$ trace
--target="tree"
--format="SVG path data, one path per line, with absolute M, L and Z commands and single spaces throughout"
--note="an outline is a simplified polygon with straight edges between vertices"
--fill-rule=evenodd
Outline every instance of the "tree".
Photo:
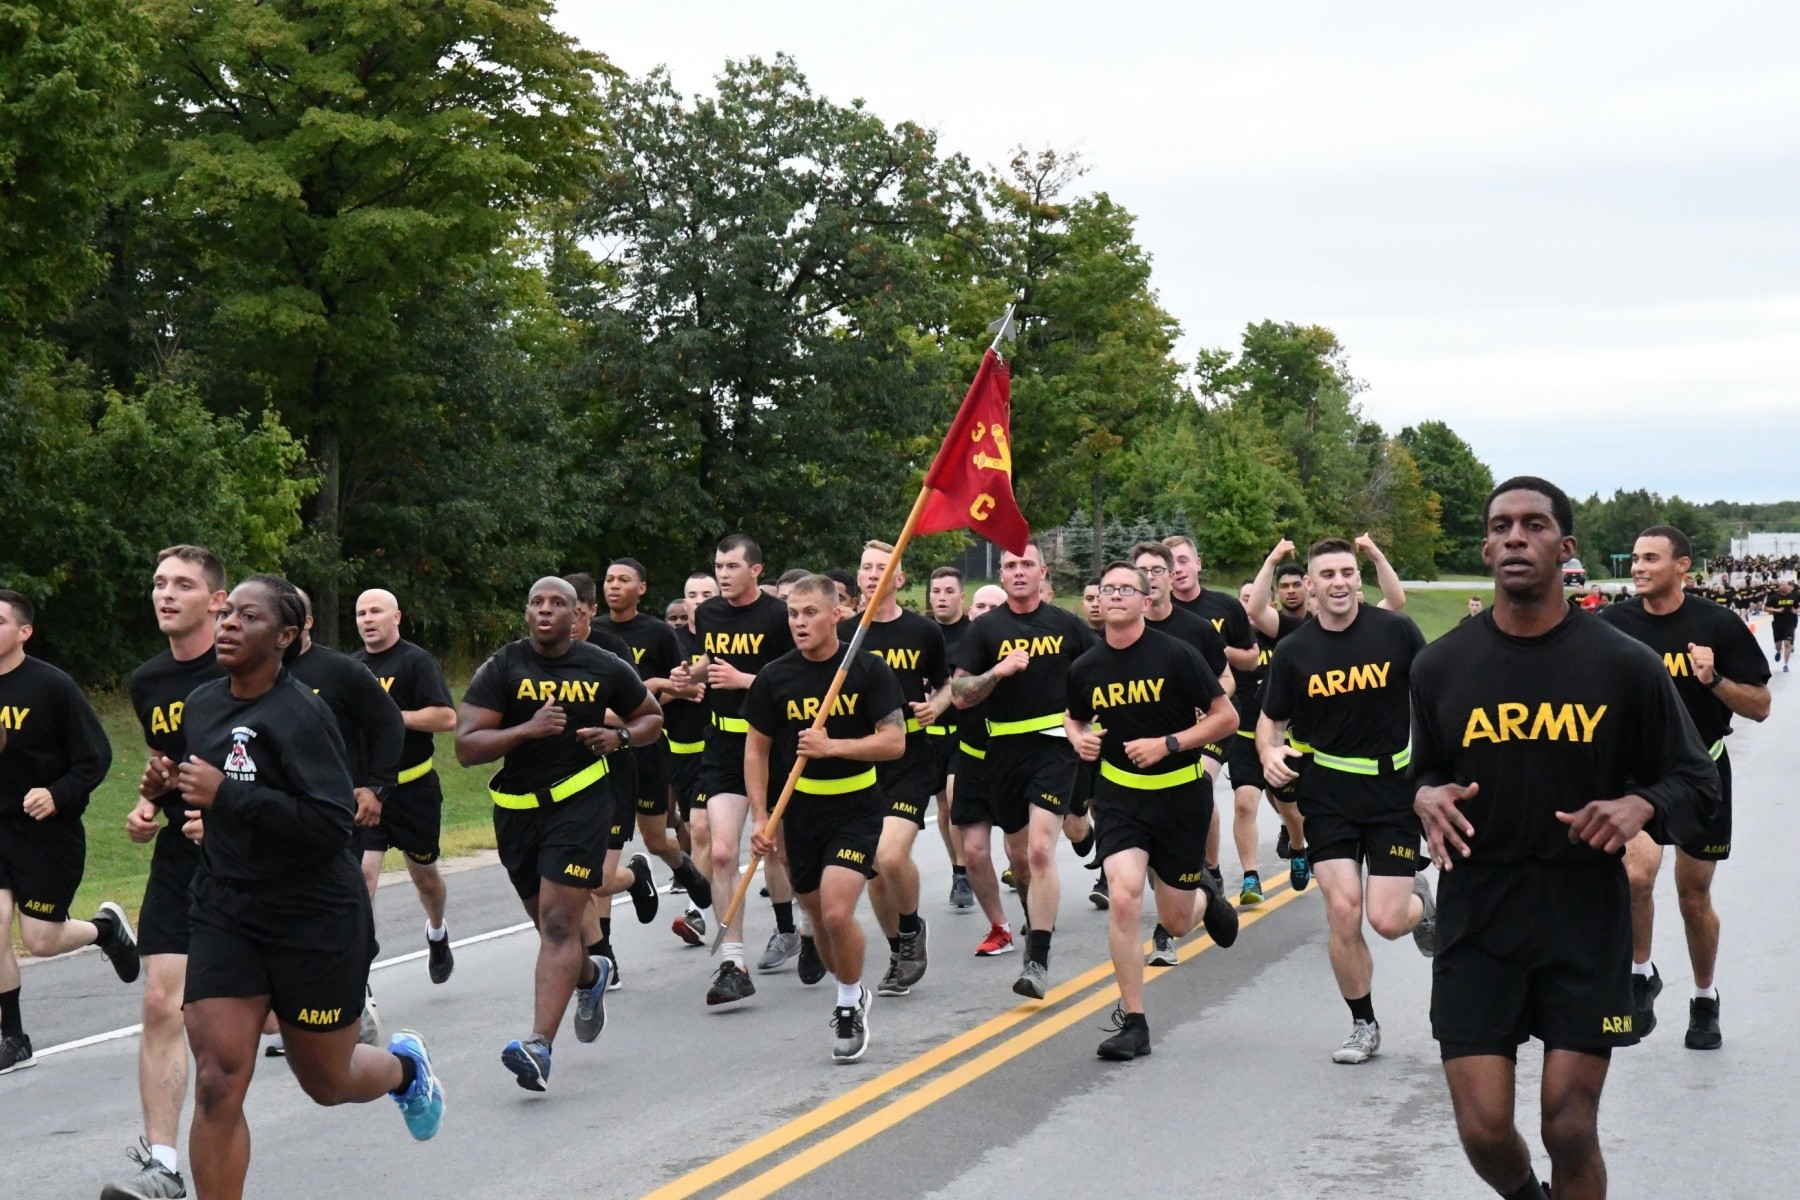
M 1419 469 L 1407 448 L 1399 440 L 1381 437 L 1375 442 L 1369 486 L 1364 493 L 1368 505 L 1355 515 L 1363 519 L 1354 522 L 1370 532 L 1399 573 L 1406 578 L 1437 579 L 1436 559 L 1441 547 L 1440 505 L 1437 495 L 1424 486 Z
M 515 235 L 532 206 L 574 195 L 599 134 L 594 78 L 606 65 L 553 28 L 549 0 L 348 0 L 326 5 L 287 0 L 248 4 L 217 0 L 145 0 L 158 44 L 146 61 L 145 136 L 132 192 L 159 216 L 160 286 L 210 399 L 247 410 L 270 398 L 295 430 L 307 435 L 322 478 L 300 573 L 314 585 L 319 634 L 330 643 L 338 631 L 337 589 L 344 580 L 342 516 L 346 498 L 385 455 L 405 406 L 431 404 L 430 383 L 407 370 L 407 346 L 428 314 L 416 301 L 434 288 L 470 279 Z
M 1211 414 L 1205 423 L 1200 458 L 1203 468 L 1195 501 L 1195 533 L 1206 559 L 1218 565 L 1248 566 L 1259 562 L 1282 536 L 1290 536 L 1304 518 L 1307 504 L 1303 490 L 1281 463 L 1281 450 L 1271 432 L 1250 412 L 1229 408 Z
M 1449 571 L 1478 573 L 1483 570 L 1479 552 L 1485 533 L 1483 514 L 1484 503 L 1495 482 L 1490 469 L 1475 454 L 1472 448 L 1443 421 L 1434 420 L 1401 429 L 1397 439 L 1415 461 L 1423 486 L 1437 496 L 1440 505 L 1444 547 L 1439 564 Z

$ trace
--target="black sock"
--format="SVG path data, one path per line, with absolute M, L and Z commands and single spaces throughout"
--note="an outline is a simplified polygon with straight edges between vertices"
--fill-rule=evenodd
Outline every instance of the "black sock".
M 1374 1022 L 1375 1018 L 1372 1002 L 1372 993 L 1358 998 L 1346 998 L 1346 1002 L 1355 1020 Z
M 1033 928 L 1028 935 L 1027 955 L 1029 960 L 1047 967 L 1049 957 L 1052 934 L 1052 930 L 1040 930 Z
M 610 942 L 610 934 L 612 926 L 612 918 L 609 916 L 601 916 L 599 920 L 601 931 L 601 942 Z
M 905 935 L 917 933 L 924 927 L 916 911 L 909 913 L 899 913 L 898 918 L 898 925 L 900 934 Z
M 1095 839 L 1094 832 L 1090 824 L 1089 830 L 1081 839 L 1072 841 L 1071 845 L 1076 855 L 1085 859 L 1092 849 Z
M 414 1086 L 418 1077 L 416 1063 L 411 1057 L 397 1054 L 393 1056 L 400 1062 L 402 1070 L 402 1083 L 397 1087 L 388 1094 L 398 1097 L 403 1096 Z
M 795 929 L 793 913 L 793 902 L 772 902 L 778 933 L 793 933 Z
M 899 954 L 901 938 L 897 936 L 891 936 L 886 939 L 889 945 L 891 954 Z
M 91 920 L 96 930 L 96 946 L 104 948 L 112 944 L 117 939 L 119 932 L 118 926 L 109 912 L 97 912 Z
M 0 1035 L 17 1038 L 24 1036 L 20 1007 L 21 988 L 16 987 L 9 991 L 0 993 Z M 10 936 L 10 930 L 6 933 Z
M 1504 1200 L 1543 1200 L 1547 1193 L 1533 1170 L 1528 1176 L 1525 1182 L 1518 1188 L 1508 1192 L 1502 1193 Z
M 965 877 L 967 873 L 967 866 L 959 865 L 953 865 L 953 877 Z
M 599 980 L 599 967 L 590 959 L 584 962 L 584 968 L 577 980 L 577 986 L 584 989 L 593 987 Z
M 1245 882 L 1254 880 L 1260 883 L 1260 875 L 1258 871 L 1254 870 L 1245 870 L 1244 875 Z
M 1024 915 L 1023 927 L 1028 929 L 1030 925 L 1030 917 L 1028 899 L 1029 883 L 1018 886 L 1018 894 L 1022 911 Z
M 609 938 L 603 935 L 601 939 L 587 946 L 587 953 L 591 956 L 612 957 Z

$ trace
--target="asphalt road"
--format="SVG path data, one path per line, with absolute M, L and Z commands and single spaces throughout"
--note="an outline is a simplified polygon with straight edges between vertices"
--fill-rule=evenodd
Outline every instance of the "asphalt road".
M 1383 1053 L 1366 1067 L 1335 1067 L 1328 1058 L 1350 1023 L 1326 965 L 1318 892 L 1275 891 L 1230 950 L 1189 939 L 1181 966 L 1153 973 L 1147 995 L 1155 1054 L 1131 1064 L 1104 1064 L 1093 1056 L 1114 997 L 1105 963 L 1105 918 L 1084 900 L 1086 875 L 1064 847 L 1065 893 L 1052 966 L 1054 990 L 1044 1005 L 1019 1005 L 1009 989 L 1021 958 L 974 959 L 981 917 L 947 911 L 944 850 L 933 835 L 920 839 L 933 965 L 911 997 L 876 1001 L 869 1055 L 848 1067 L 830 1062 L 829 992 L 801 987 L 790 968 L 759 978 L 756 998 L 731 1010 L 708 1010 L 702 1001 L 712 960 L 667 932 L 678 896 L 652 926 L 637 926 L 624 904 L 615 930 L 626 986 L 609 997 L 607 1030 L 593 1046 L 560 1038 L 550 1093 L 520 1091 L 497 1060 L 502 1045 L 527 1027 L 534 938 L 520 931 L 463 946 L 453 980 L 435 988 L 416 959 L 382 968 L 373 977 L 385 1024 L 424 1031 L 449 1089 L 449 1115 L 437 1141 L 415 1145 L 388 1104 L 325 1110 L 310 1104 L 278 1061 L 264 1062 L 250 1096 L 253 1197 L 632 1197 L 1113 1195 L 1125 1179 L 1138 1195 L 1273 1193 L 1293 1197 L 1487 1197 L 1458 1150 L 1426 1013 L 1430 972 L 1409 941 L 1374 946 Z M 1656 955 L 1666 982 L 1659 1030 L 1642 1046 L 1616 1055 L 1601 1126 L 1616 1196 L 1778 1195 L 1800 1119 L 1800 1052 L 1783 1042 L 1800 942 L 1800 906 L 1784 863 L 1796 812 L 1788 756 L 1800 730 L 1800 683 L 1778 673 L 1774 717 L 1732 737 L 1738 799 L 1734 858 L 1721 870 L 1723 1051 L 1692 1053 L 1680 1044 L 1690 977 L 1667 869 Z M 42 1058 L 36 1067 L 0 1079 L 0 1196 L 37 1200 L 94 1196 L 139 1134 L 133 1035 L 58 1050 L 58 1046 L 127 1029 L 136 1019 L 137 989 L 120 986 L 99 956 L 86 953 L 25 968 L 24 1014 Z M 522 919 L 501 872 L 477 865 L 451 877 L 453 938 L 505 930 Z M 423 945 L 417 906 L 404 883 L 383 890 L 378 906 L 384 955 L 406 955 Z M 1538 1051 L 1521 1052 L 1521 1128 L 1533 1130 Z M 759 943 L 773 927 L 765 902 L 752 900 L 751 937 Z

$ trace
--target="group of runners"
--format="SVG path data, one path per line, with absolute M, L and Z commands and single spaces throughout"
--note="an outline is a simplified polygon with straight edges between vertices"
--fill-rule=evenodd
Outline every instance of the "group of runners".
M 1431 1015 L 1465 1148 L 1478 1174 L 1502 1196 L 1545 1196 L 1511 1115 L 1516 1047 L 1532 1036 L 1545 1043 L 1544 1132 L 1558 1198 L 1605 1194 L 1595 1116 L 1611 1050 L 1649 1034 L 1662 981 L 1651 959 L 1652 889 L 1666 845 L 1676 846 L 1675 878 L 1695 979 L 1686 1045 L 1721 1045 L 1712 878 L 1730 850 L 1730 722 L 1767 716 L 1769 667 L 1744 622 L 1684 589 L 1694 553 L 1678 529 L 1647 529 L 1633 552 L 1634 597 L 1590 615 L 1565 601 L 1560 565 L 1575 553 L 1569 499 L 1546 480 L 1520 476 L 1495 488 L 1485 512 L 1494 601 L 1430 646 L 1402 610 L 1406 592 L 1371 539 L 1281 542 L 1235 594 L 1208 587 L 1191 538 L 1141 543 L 1090 581 L 1083 617 L 1053 603 L 1039 547 L 1002 555 L 998 583 L 967 592 L 954 567 L 931 572 L 925 616 L 880 597 L 855 661 L 844 658 L 894 550 L 870 540 L 854 573 L 790 571 L 770 584 L 754 538 L 731 534 L 659 617 L 641 611 L 651 580 L 636 559 L 534 583 L 525 598 L 525 635 L 487 658 L 456 705 L 437 660 L 401 636 L 401 602 L 379 588 L 357 598 L 355 656 L 315 643 L 306 595 L 278 576 L 253 575 L 227 590 L 224 565 L 203 547 L 171 546 L 155 562 L 151 603 L 169 648 L 134 673 L 129 689 L 150 753 L 126 832 L 155 849 L 137 930 L 111 901 L 86 922 L 69 917 L 85 854 L 82 809 L 112 763 L 100 722 L 69 677 L 25 653 L 34 614 L 26 596 L 0 590 L 0 909 L 34 956 L 97 945 L 125 983 L 145 975 L 139 1073 L 146 1134 L 133 1166 L 102 1197 L 186 1196 L 175 1143 L 191 1049 L 196 1070 L 188 1168 L 199 1196 L 240 1196 L 250 1157 L 243 1103 L 258 1057 L 284 1056 L 307 1094 L 323 1105 L 393 1098 L 414 1138 L 434 1136 L 445 1100 L 423 1036 L 404 1029 L 383 1040 L 369 980 L 375 886 L 386 850 L 399 850 L 425 914 L 426 971 L 436 985 L 452 977 L 434 734 L 452 733 L 459 764 L 500 764 L 489 783 L 500 860 L 539 936 L 531 1021 L 499 1054 L 521 1088 L 547 1090 L 557 1035 L 571 1006 L 577 1041 L 597 1039 L 622 970 L 611 935 L 612 898 L 623 893 L 646 925 L 660 912 L 652 855 L 685 901 L 671 933 L 694 946 L 716 933 L 739 883 L 745 835 L 762 860 L 773 931 L 751 970 L 744 906 L 731 915 L 704 1003 L 738 1005 L 791 960 L 803 985 L 832 981 L 831 1058 L 850 1063 L 866 1052 L 875 997 L 905 997 L 925 983 L 932 947 L 913 850 L 932 810 L 954 868 L 948 903 L 986 916 L 978 957 L 1024 951 L 1012 991 L 1044 1000 L 1061 906 L 1060 842 L 1097 869 L 1088 898 L 1106 910 L 1119 1005 L 1099 1057 L 1126 1061 L 1152 1052 L 1143 988 L 1146 966 L 1174 966 L 1191 930 L 1231 946 L 1242 909 L 1265 902 L 1257 816 L 1271 805 L 1288 888 L 1323 891 L 1330 964 L 1352 1025 L 1332 1061 L 1364 1064 L 1381 1049 L 1365 926 L 1434 957 Z M 31 1063 L 10 941 L 0 957 L 0 1074 Z M 1213 782 L 1228 773 L 1238 905 L 1226 896 Z M 889 955 L 872 984 L 859 909 L 866 892 Z M 778 825 L 769 817 L 798 759 L 795 792 Z M 1373 564 L 1382 599 L 1365 603 L 1360 557 Z M 1152 902 L 1157 916 L 1146 956 L 1139 922 Z M 1002 903 L 1008 884 L 1019 897 L 1017 929 Z M 845 680 L 815 729 L 838 671 Z

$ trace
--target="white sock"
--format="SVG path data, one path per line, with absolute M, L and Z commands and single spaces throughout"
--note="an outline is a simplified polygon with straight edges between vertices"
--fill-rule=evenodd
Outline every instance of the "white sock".
M 1693 989 L 1693 998 L 1700 999 L 1718 1000 L 1718 993 L 1715 985 L 1704 988 L 1697 987 Z
M 805 937 L 812 937 L 814 933 L 810 919 L 804 907 L 797 906 L 797 928 L 800 934 Z
M 429 941 L 435 942 L 444 940 L 447 934 L 446 928 L 442 925 L 433 926 L 428 922 L 426 929 L 426 936 Z
M 741 969 L 745 966 L 744 944 L 736 942 L 727 942 L 722 945 L 721 952 L 724 959 L 731 962 Z
M 151 1158 L 172 1173 L 178 1173 L 178 1153 L 175 1147 L 163 1145 L 150 1145 Z
M 860 1002 L 862 989 L 860 983 L 847 984 L 840 981 L 836 983 L 838 1007 L 857 1007 Z
M 1649 961 L 1641 963 L 1632 963 L 1632 974 L 1647 978 L 1651 977 L 1653 972 L 1653 963 Z

